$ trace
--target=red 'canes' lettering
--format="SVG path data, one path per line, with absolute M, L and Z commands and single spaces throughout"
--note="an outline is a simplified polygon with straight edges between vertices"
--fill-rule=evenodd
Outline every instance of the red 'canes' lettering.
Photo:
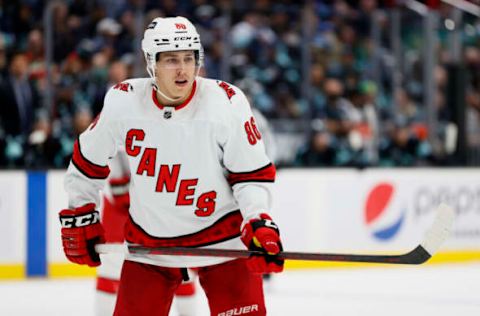
M 169 166 L 167 165 L 161 165 L 160 170 L 158 176 L 156 188 L 156 192 L 163 192 L 163 188 L 165 185 L 167 192 L 175 192 L 176 186 L 178 180 L 181 164 L 177 164 L 172 166 L 172 170 L 170 173 Z
M 274 182 L 276 174 L 276 170 L 274 165 L 271 163 L 261 168 L 248 172 L 243 172 L 239 173 L 229 172 L 227 179 L 230 185 L 232 186 L 239 183 L 248 182 Z
M 73 156 L 72 157 L 72 162 L 79 171 L 83 174 L 89 178 L 96 179 L 103 179 L 107 178 L 110 172 L 108 166 L 101 166 L 93 163 L 83 156 L 81 152 L 80 143 L 78 138 L 74 144 Z
M 193 198 L 187 198 L 195 194 L 195 187 L 198 183 L 198 179 L 186 179 L 181 181 L 180 182 L 179 191 L 177 197 L 176 205 L 192 205 L 194 200 Z
M 195 211 L 195 215 L 202 217 L 210 216 L 214 211 L 216 202 L 215 200 L 217 196 L 217 195 L 216 191 L 212 191 L 201 194 L 199 197 L 196 204 L 197 208 Z
M 140 152 L 142 147 L 138 146 L 133 146 L 133 142 L 134 140 L 143 141 L 145 137 L 145 133 L 143 130 L 139 129 L 130 129 L 127 133 L 126 137 L 125 146 L 126 153 L 131 156 L 137 156 Z
M 156 159 L 157 149 L 155 148 L 145 148 L 145 150 L 142 156 L 136 172 L 138 175 L 142 175 L 145 171 L 147 172 L 147 176 L 153 177 L 155 174 L 155 169 Z

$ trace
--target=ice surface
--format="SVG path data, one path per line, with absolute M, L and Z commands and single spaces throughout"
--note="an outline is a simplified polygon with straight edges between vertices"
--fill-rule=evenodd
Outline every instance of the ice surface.
M 268 314 L 273 316 L 304 315 L 353 316 L 357 315 L 380 316 L 415 316 L 420 315 L 445 316 L 449 315 L 476 316 L 480 315 L 480 263 L 458 265 L 393 267 L 375 266 L 359 269 L 328 269 L 304 271 L 290 271 L 274 276 L 270 282 L 266 284 L 266 294 Z M 94 295 L 94 279 L 57 279 L 51 280 L 42 279 L 22 281 L 0 281 L 0 315 L 47 315 L 52 316 L 59 315 L 78 316 L 93 315 Z M 201 293 L 197 298 L 199 316 L 209 315 L 205 297 Z M 170 316 L 176 315 L 175 309 Z

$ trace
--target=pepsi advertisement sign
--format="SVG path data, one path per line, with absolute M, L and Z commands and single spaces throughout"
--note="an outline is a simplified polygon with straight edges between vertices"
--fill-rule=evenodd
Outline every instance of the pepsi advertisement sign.
M 374 238 L 381 241 L 388 241 L 396 236 L 404 224 L 407 209 L 394 209 L 390 207 L 392 198 L 395 193 L 395 187 L 389 183 L 383 182 L 373 187 L 371 191 L 368 193 L 364 208 L 365 224 Z M 393 221 L 390 222 L 377 228 L 373 228 L 376 222 L 381 221 L 382 218 L 387 216 L 388 211 L 396 213 Z
M 435 212 L 439 204 L 443 202 L 454 208 L 456 216 L 451 235 L 445 244 L 445 248 L 480 249 L 480 180 L 479 173 L 469 170 L 454 169 L 450 170 L 426 169 L 380 170 L 372 170 L 358 171 L 357 176 L 351 179 L 355 182 L 342 188 L 350 190 L 339 195 L 339 188 L 334 186 L 326 186 L 333 191 L 324 195 L 332 200 L 327 203 L 335 229 L 330 229 L 329 242 L 335 244 L 334 249 L 353 249 L 358 248 L 374 250 L 397 249 L 402 250 L 407 249 L 419 243 L 435 218 Z M 333 238 L 333 234 L 337 234 L 338 242 Z M 338 238 L 338 232 L 342 232 L 342 236 Z M 338 222 L 334 217 L 342 218 Z M 335 183 L 335 179 L 330 182 Z M 343 198 L 348 195 L 348 199 Z
M 435 210 L 441 202 L 445 202 L 455 210 L 456 215 L 450 236 L 443 245 L 443 250 L 480 250 L 480 170 L 474 169 L 381 169 L 353 170 L 342 169 L 332 170 L 284 170 L 278 174 L 274 199 L 276 206 L 272 213 L 281 230 L 289 250 L 322 250 L 334 252 L 378 252 L 405 251 L 417 246 L 431 226 L 436 215 Z

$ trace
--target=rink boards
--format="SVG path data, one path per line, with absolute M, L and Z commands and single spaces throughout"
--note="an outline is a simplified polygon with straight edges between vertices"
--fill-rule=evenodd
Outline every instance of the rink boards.
M 285 249 L 291 251 L 309 251 L 388 254 L 406 251 L 418 245 L 433 219 L 435 207 L 443 200 L 456 209 L 456 218 L 451 236 L 431 262 L 435 263 L 480 260 L 480 169 L 371 169 L 360 171 L 349 169 L 284 169 L 279 171 L 274 191 L 274 203 L 272 214 L 280 228 Z M 36 172 L 14 171 L 1 171 L 0 179 L 0 279 L 39 276 L 74 276 L 93 275 L 95 270 L 70 264 L 65 258 L 61 247 L 58 211 L 67 206 L 67 199 L 63 187 L 63 171 Z M 340 264 L 296 261 L 288 261 L 287 268 L 310 268 L 340 266 Z M 357 265 L 349 264 L 344 266 L 352 267 Z

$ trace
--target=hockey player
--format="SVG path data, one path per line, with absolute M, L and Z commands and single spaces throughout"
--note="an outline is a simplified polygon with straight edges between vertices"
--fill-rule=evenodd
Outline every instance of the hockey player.
M 108 158 L 114 156 L 119 146 L 125 148 L 131 175 L 129 216 L 125 228 L 125 239 L 129 243 L 153 247 L 158 246 L 209 247 L 235 249 L 247 248 L 263 251 L 265 255 L 242 259 L 146 255 L 142 254 L 128 254 L 123 264 L 117 301 L 114 315 L 168 315 L 174 293 L 182 281 L 188 277 L 186 268 L 195 268 L 207 298 L 212 315 L 230 315 L 239 314 L 266 315 L 261 273 L 278 272 L 283 271 L 283 261 L 276 256 L 282 249 L 278 228 L 268 214 L 272 201 L 271 187 L 275 177 L 275 168 L 266 155 L 261 135 L 258 130 L 248 102 L 241 90 L 225 82 L 197 77 L 203 58 L 203 51 L 195 28 L 186 18 L 155 18 L 145 32 L 142 45 L 150 78 L 128 80 L 108 90 L 101 115 L 75 142 L 73 157 L 65 178 L 65 187 L 69 197 L 69 208 L 60 212 L 63 246 L 67 258 L 75 263 L 100 266 L 99 257 L 93 246 L 106 240 L 96 207 L 104 180 L 109 175 Z
M 102 221 L 105 232 L 105 238 L 106 242 L 115 243 L 120 243 L 124 241 L 124 227 L 127 220 L 130 203 L 129 192 L 130 174 L 127 157 L 123 150 L 119 150 L 115 157 L 110 160 L 109 165 L 110 173 L 108 178 L 106 187 L 103 192 L 103 204 L 101 214 Z M 121 268 L 123 263 L 124 257 L 122 254 L 112 253 L 101 255 L 102 264 L 97 268 L 97 272 L 95 312 L 96 316 L 111 316 L 114 310 L 119 284 Z M 175 293 L 176 308 L 180 316 L 195 316 L 195 288 L 194 277 L 188 281 L 184 281 L 177 289 Z

